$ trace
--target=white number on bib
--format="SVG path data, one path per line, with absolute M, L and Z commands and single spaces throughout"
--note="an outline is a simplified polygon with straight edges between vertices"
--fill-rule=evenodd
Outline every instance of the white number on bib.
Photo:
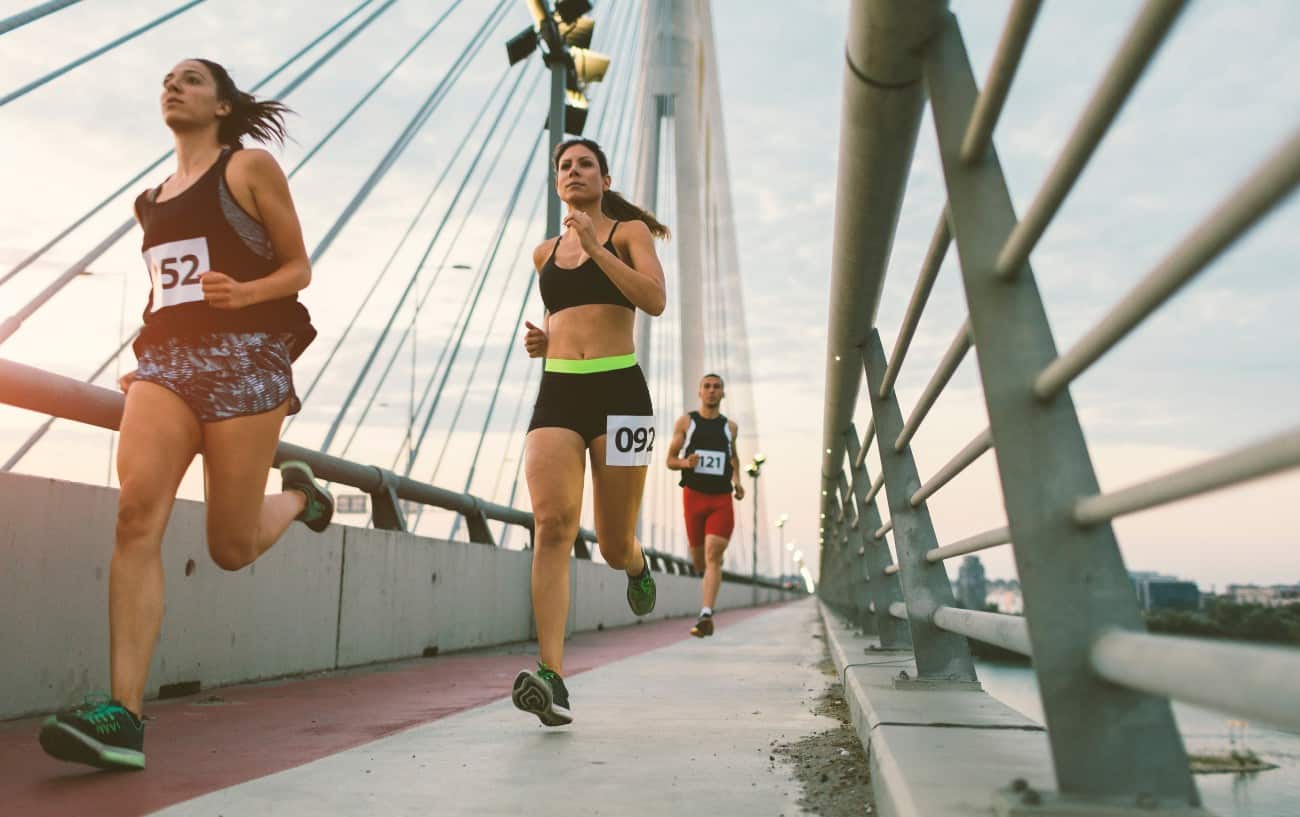
M 646 466 L 651 463 L 655 438 L 654 416 L 629 416 L 611 415 L 607 417 L 606 462 L 607 466 Z
M 694 452 L 698 457 L 697 464 L 694 469 L 696 474 L 721 476 L 725 474 L 726 456 L 724 452 L 708 450 L 698 450 Z
M 144 252 L 144 258 L 152 278 L 153 288 L 152 311 L 156 312 L 163 308 L 204 300 L 199 277 L 210 270 L 210 256 L 206 238 L 200 237 L 161 244 L 150 248 Z

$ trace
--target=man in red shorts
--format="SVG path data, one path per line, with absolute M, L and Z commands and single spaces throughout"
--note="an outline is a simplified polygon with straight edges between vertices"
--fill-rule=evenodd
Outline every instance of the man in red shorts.
M 704 573 L 701 613 L 691 633 L 699 638 L 711 635 L 714 629 L 713 609 L 720 586 L 723 559 L 734 525 L 732 496 L 739 500 L 744 497 L 736 448 L 737 424 L 720 413 L 719 406 L 725 395 L 723 379 L 717 374 L 707 374 L 701 379 L 699 387 L 700 409 L 679 418 L 675 424 L 673 438 L 668 448 L 667 468 L 682 472 L 681 481 L 686 526 L 691 554 L 696 569 Z

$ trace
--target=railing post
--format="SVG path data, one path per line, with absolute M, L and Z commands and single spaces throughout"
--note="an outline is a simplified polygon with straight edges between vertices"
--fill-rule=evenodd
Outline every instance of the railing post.
M 966 638 L 937 628 L 931 618 L 940 606 L 955 606 L 955 600 L 944 565 L 926 562 L 925 553 L 938 545 L 927 506 L 911 507 L 910 498 L 921 485 L 910 445 L 897 452 L 893 443 L 903 431 L 904 420 L 893 388 L 882 399 L 880 391 L 887 364 L 878 331 L 873 329 L 867 339 L 863 360 L 877 436 L 881 442 L 878 446 L 898 558 L 900 584 L 906 608 L 917 666 L 921 680 L 977 681 Z
M 1025 609 L 1028 630 L 1059 788 L 1063 795 L 1135 804 L 1157 801 L 1199 805 L 1185 750 L 1166 699 L 1109 683 L 1096 676 L 1089 663 L 1090 646 L 1107 629 L 1144 630 L 1136 599 L 1110 524 L 1083 526 L 1072 522 L 1071 509 L 1079 497 L 1098 493 L 1098 485 L 1072 400 L 1066 390 L 1043 403 L 1031 391 L 1035 376 L 1056 357 L 1055 344 L 1032 272 L 1026 264 L 1010 281 L 996 277 L 996 259 L 1017 221 L 996 152 L 989 150 L 981 161 L 967 165 L 961 161 L 961 142 L 978 95 L 956 19 L 949 15 L 926 57 L 926 75 L 948 193 L 952 228 L 957 248 Z
M 370 492 L 372 507 L 372 519 L 375 529 L 407 532 L 406 519 L 401 507 L 401 502 L 397 494 L 397 475 L 388 469 L 375 468 L 379 475 L 379 482 L 375 489 Z
M 893 617 L 889 612 L 890 605 L 903 599 L 898 575 L 886 575 L 885 568 L 893 562 L 886 541 L 874 539 L 874 532 L 882 526 L 882 519 L 874 499 L 866 501 L 872 484 L 865 462 L 858 464 L 861 447 L 854 424 L 850 424 L 846 445 L 853 476 L 851 484 L 858 515 L 858 523 L 850 538 L 850 549 L 861 554 L 861 567 L 867 581 L 861 607 L 872 620 L 882 649 L 911 649 L 911 637 L 906 623 Z

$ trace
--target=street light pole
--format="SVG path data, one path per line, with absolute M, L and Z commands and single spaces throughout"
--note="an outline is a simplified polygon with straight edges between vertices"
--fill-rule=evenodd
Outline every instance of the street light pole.
M 761 453 L 756 453 L 745 471 L 753 478 L 753 498 L 752 555 L 751 570 L 752 604 L 756 607 L 758 598 L 757 585 L 757 560 L 758 530 L 759 478 L 765 458 Z

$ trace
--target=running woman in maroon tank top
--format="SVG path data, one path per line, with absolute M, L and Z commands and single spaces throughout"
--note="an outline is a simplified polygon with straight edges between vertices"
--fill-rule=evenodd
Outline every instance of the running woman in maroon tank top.
M 189 59 L 176 64 L 161 80 L 161 116 L 175 139 L 177 166 L 171 177 L 137 197 L 134 213 L 144 232 L 141 249 L 152 285 L 136 350 L 139 367 L 120 381 L 126 396 L 117 457 L 120 493 L 109 587 L 111 695 L 50 717 L 39 734 L 42 747 L 54 757 L 104 768 L 144 768 L 142 705 L 150 662 L 163 618 L 162 538 L 180 481 L 197 453 L 204 454 L 208 548 L 214 563 L 228 571 L 240 570 L 269 549 L 296 518 L 319 532 L 329 524 L 334 504 L 303 463 L 281 463 L 282 492 L 264 496 L 282 421 L 297 405 L 290 364 L 316 334 L 296 296 L 311 280 L 310 265 L 285 175 L 267 151 L 242 148 L 242 137 L 283 142 L 283 104 L 257 100 L 237 88 L 223 67 L 207 60 Z

